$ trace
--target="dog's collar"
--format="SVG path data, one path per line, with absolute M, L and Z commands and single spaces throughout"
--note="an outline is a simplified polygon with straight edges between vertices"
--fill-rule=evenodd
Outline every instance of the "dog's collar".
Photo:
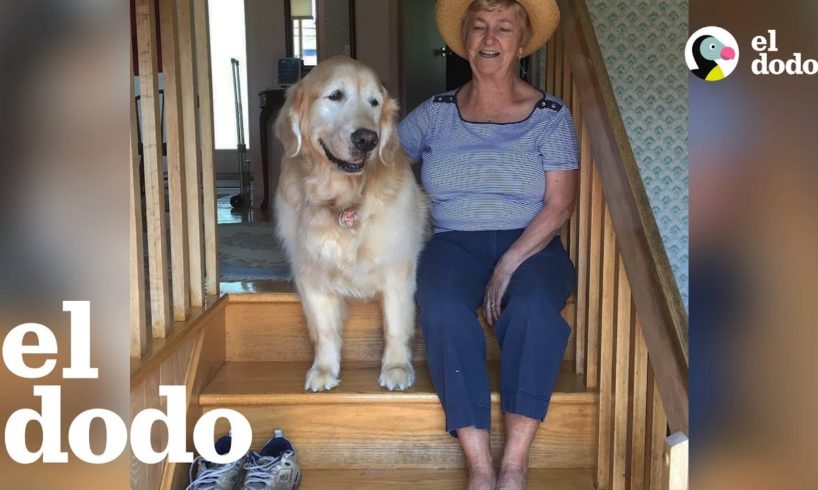
M 359 216 L 356 208 L 352 207 L 348 207 L 340 211 L 338 215 L 338 222 L 341 227 L 347 229 L 353 229 L 359 220 Z

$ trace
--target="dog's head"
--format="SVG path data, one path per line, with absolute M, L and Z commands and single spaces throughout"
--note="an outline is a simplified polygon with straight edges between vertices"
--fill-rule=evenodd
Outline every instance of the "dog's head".
M 394 160 L 398 145 L 395 129 L 397 103 L 389 96 L 372 69 L 346 56 L 338 56 L 319 63 L 308 75 L 288 91 L 287 99 L 276 121 L 276 135 L 283 143 L 288 156 L 295 157 L 304 151 L 314 157 L 307 160 L 323 162 L 339 172 L 349 175 L 362 174 L 367 166 L 378 163 L 391 164 Z

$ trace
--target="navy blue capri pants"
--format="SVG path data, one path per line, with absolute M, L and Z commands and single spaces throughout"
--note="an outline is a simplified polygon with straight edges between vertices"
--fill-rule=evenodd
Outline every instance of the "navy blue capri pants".
M 482 305 L 486 286 L 499 259 L 522 233 L 521 229 L 496 231 L 454 231 L 437 233 L 427 244 L 420 258 L 416 298 L 420 308 L 419 320 L 425 339 L 428 367 L 446 416 L 446 430 L 452 434 L 458 429 L 472 426 L 490 431 L 490 389 L 486 364 L 486 339 L 475 312 Z M 571 330 L 560 314 L 575 285 L 575 270 L 558 236 L 546 248 L 524 261 L 513 274 L 501 303 L 501 314 L 493 327 L 500 349 L 501 411 L 544 420 Z

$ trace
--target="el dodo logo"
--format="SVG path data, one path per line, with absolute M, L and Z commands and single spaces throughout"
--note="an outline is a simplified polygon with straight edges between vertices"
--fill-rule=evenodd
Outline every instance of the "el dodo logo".
M 46 463 L 65 463 L 69 461 L 68 452 L 63 450 L 64 432 L 62 427 L 61 400 L 61 385 L 33 385 L 33 395 L 41 399 L 39 411 L 29 408 L 21 408 L 10 415 L 5 428 L 5 444 L 8 455 L 17 463 L 30 464 L 39 461 Z M 158 463 L 165 459 L 172 463 L 193 463 L 193 453 L 187 450 L 187 387 L 183 385 L 160 385 L 157 396 L 165 398 L 164 411 L 154 408 L 147 408 L 133 415 L 130 431 L 132 453 L 138 460 L 148 464 Z M 77 458 L 88 463 L 103 464 L 115 460 L 125 450 L 128 440 L 128 428 L 118 414 L 107 409 L 91 408 L 77 415 L 68 428 L 68 444 Z M 221 408 L 206 412 L 196 421 L 193 432 L 193 444 L 201 456 L 212 463 L 223 464 L 235 462 L 249 449 L 252 441 L 252 429 L 246 418 L 235 410 Z M 23 379 L 39 379 L 51 374 L 57 363 L 58 345 L 56 337 L 49 327 L 37 323 L 22 323 L 9 331 L 2 343 L 2 360 L 10 372 Z M 63 301 L 63 310 L 71 313 L 70 336 L 70 366 L 62 370 L 62 378 L 94 380 L 99 378 L 99 369 L 91 367 L 90 301 Z M 216 422 L 223 417 L 231 427 L 231 446 L 227 453 L 219 454 L 213 444 Z M 101 454 L 92 450 L 90 438 L 91 425 L 97 418 L 105 425 L 106 441 Z M 165 425 L 167 435 L 164 449 L 158 452 L 151 442 L 151 433 L 155 424 Z M 30 449 L 26 431 L 29 425 L 40 425 L 42 436 L 40 446 L 35 452 Z M 23 340 L 32 335 L 37 339 L 35 344 Z M 30 355 L 41 355 L 32 360 Z
M 737 65 L 739 54 L 738 45 L 734 37 L 725 29 L 715 26 L 709 26 L 697 30 L 688 40 L 685 51 L 685 57 L 688 68 L 698 77 L 707 81 L 719 81 L 730 75 Z

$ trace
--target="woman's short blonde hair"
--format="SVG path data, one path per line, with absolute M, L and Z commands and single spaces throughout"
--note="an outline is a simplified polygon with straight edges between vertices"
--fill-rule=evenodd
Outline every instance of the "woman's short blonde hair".
M 473 0 L 467 9 L 461 23 L 461 39 L 463 46 L 467 46 L 467 40 L 468 34 L 474 22 L 475 17 L 478 12 L 509 9 L 516 14 L 517 19 L 520 21 L 521 30 L 520 47 L 525 47 L 531 37 L 533 29 L 527 12 L 524 7 L 514 0 Z

